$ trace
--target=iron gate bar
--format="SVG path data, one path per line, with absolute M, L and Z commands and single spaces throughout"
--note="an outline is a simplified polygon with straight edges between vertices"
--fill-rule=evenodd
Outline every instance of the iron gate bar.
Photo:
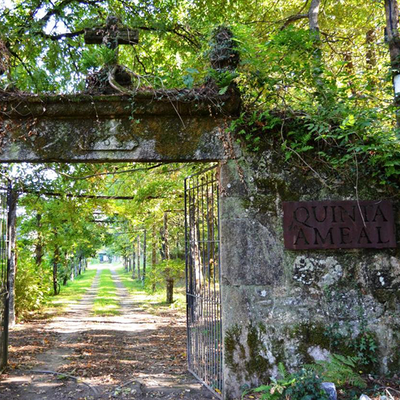
M 185 234 L 186 268 L 187 320 L 187 343 L 188 365 L 189 371 L 218 397 L 222 398 L 223 389 L 222 370 L 222 346 L 221 313 L 219 238 L 219 221 L 218 182 L 216 176 L 216 165 L 196 174 L 191 175 L 185 179 Z

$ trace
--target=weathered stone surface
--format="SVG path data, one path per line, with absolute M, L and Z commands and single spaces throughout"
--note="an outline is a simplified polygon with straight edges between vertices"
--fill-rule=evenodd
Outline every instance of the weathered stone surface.
M 369 340 L 377 346 L 375 354 L 365 351 L 365 369 L 372 368 L 377 372 L 398 371 L 400 367 L 400 253 L 399 249 L 373 250 L 369 249 L 296 251 L 284 250 L 282 201 L 343 200 L 356 199 L 353 182 L 343 182 L 339 185 L 325 186 L 309 171 L 305 173 L 285 164 L 279 151 L 270 148 L 263 154 L 231 161 L 221 166 L 221 245 L 223 309 L 223 326 L 225 349 L 225 376 L 226 399 L 238 399 L 243 385 L 255 386 L 267 382 L 269 377 L 277 374 L 278 363 L 282 362 L 290 371 L 306 363 L 328 359 L 331 353 L 354 355 L 359 351 L 362 340 Z M 400 243 L 400 199 L 380 188 L 379 193 L 371 184 L 359 183 L 359 199 L 390 199 L 394 202 L 397 242 Z M 378 361 L 374 366 L 373 357 Z
M 231 114 L 236 112 L 239 104 L 228 95 L 218 101 L 209 101 L 205 98 L 197 100 L 189 95 L 178 100 L 163 96 L 158 97 L 153 93 L 139 93 L 134 97 L 117 95 L 101 96 L 80 95 L 56 96 L 40 96 L 8 97 L 0 100 L 0 136 L 1 142 L 0 161 L 7 162 L 29 161 L 33 162 L 48 161 L 146 161 L 211 161 L 227 159 L 227 153 L 224 143 L 225 137 L 224 128 L 229 121 Z

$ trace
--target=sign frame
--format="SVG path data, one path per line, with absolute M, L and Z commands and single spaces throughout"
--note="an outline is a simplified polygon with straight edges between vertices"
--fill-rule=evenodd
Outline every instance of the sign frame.
M 283 202 L 283 227 L 285 248 L 291 250 L 315 250 L 338 249 L 358 249 L 362 248 L 379 249 L 397 248 L 393 207 L 392 202 L 388 200 L 363 201 L 351 200 L 336 201 L 332 200 L 321 201 Z

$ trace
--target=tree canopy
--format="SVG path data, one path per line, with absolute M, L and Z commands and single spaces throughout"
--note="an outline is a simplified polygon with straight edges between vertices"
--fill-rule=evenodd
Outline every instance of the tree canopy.
M 399 166 L 399 135 L 396 129 L 397 104 L 393 100 L 392 76 L 396 70 L 388 51 L 396 46 L 397 25 L 384 36 L 386 3 L 398 6 L 396 0 L 355 2 L 311 0 L 278 1 L 180 0 L 150 0 L 138 2 L 126 0 L 39 0 L 21 1 L 17 0 L 0 6 L 0 42 L 2 51 L 0 84 L 3 89 L 18 91 L 67 93 L 86 89 L 88 75 L 97 72 L 114 57 L 114 50 L 101 45 L 84 45 L 83 34 L 85 28 L 104 26 L 108 15 L 116 15 L 123 26 L 139 30 L 139 45 L 118 48 L 119 62 L 134 73 L 135 87 L 166 88 L 191 87 L 204 84 L 206 78 L 216 80 L 223 94 L 232 82 L 241 90 L 244 114 L 233 124 L 232 129 L 250 151 L 259 151 L 260 137 L 272 129 L 278 132 L 278 139 L 286 158 L 302 163 L 306 153 L 312 150 L 312 159 L 343 173 L 355 170 L 355 164 L 365 164 L 367 173 L 377 176 L 378 181 L 398 186 Z M 211 69 L 209 60 L 213 31 L 223 24 L 232 30 L 241 61 L 236 71 L 218 73 Z
M 302 0 L 287 1 L 171 0 L 151 0 L 138 2 L 126 0 L 60 0 L 56 1 L 38 0 L 23 1 L 16 0 L 1 6 L 1 21 L 0 36 L 3 43 L 3 69 L 8 70 L 8 76 L 2 79 L 22 89 L 34 91 L 69 91 L 82 88 L 87 71 L 100 66 L 107 56 L 108 49 L 94 45 L 85 45 L 83 39 L 83 29 L 95 26 L 104 26 L 108 14 L 117 15 L 124 26 L 140 29 L 139 46 L 125 46 L 120 49 L 120 61 L 139 74 L 157 76 L 168 87 L 191 84 L 191 78 L 197 81 L 204 76 L 208 67 L 207 54 L 211 32 L 218 25 L 228 25 L 234 32 L 242 57 L 241 72 L 251 72 L 259 84 L 270 75 L 278 77 L 289 63 L 292 68 L 286 74 L 288 79 L 304 81 L 309 73 L 307 51 L 309 41 L 305 33 L 308 29 L 311 2 Z M 381 1 L 370 1 L 366 2 L 322 1 L 316 16 L 320 33 L 324 65 L 336 79 L 345 68 L 352 75 L 364 74 L 374 76 L 381 82 L 387 81 L 387 71 L 388 53 L 382 32 L 385 22 L 384 8 Z M 292 77 L 292 73 L 303 71 L 301 76 Z

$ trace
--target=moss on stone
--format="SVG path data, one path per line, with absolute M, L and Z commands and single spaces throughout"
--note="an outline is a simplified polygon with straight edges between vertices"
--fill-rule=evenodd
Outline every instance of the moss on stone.
M 277 364 L 281 363 L 285 365 L 285 340 L 282 338 L 272 337 L 271 340 L 271 347 L 272 353 L 275 359 L 275 364 Z
M 224 344 L 225 356 L 225 363 L 235 374 L 239 374 L 240 372 L 239 364 L 235 360 L 235 353 L 238 348 L 244 358 L 245 353 L 243 345 L 240 342 L 240 338 L 242 330 L 240 326 L 236 325 L 227 330 L 225 336 Z
M 249 350 L 249 358 L 246 363 L 246 374 L 249 380 L 253 376 L 255 376 L 262 381 L 265 381 L 269 376 L 269 371 L 271 367 L 270 362 L 266 358 L 261 355 L 264 353 L 264 345 L 260 337 L 260 332 L 265 332 L 265 329 L 261 323 L 258 327 L 250 325 L 248 329 L 247 341 L 247 345 Z
M 390 309 L 395 309 L 398 298 L 397 291 L 395 291 L 388 289 L 384 288 L 380 288 L 378 289 L 372 289 L 371 292 L 372 296 L 379 302 L 385 304 Z
M 240 326 L 236 325 L 230 328 L 225 335 L 225 363 L 231 371 L 239 376 L 243 376 L 244 375 L 247 380 L 251 380 L 255 378 L 260 381 L 267 381 L 272 366 L 269 361 L 261 354 L 265 353 L 265 347 L 261 340 L 260 333 L 266 333 L 265 327 L 261 324 L 254 326 L 250 324 L 247 329 L 247 335 L 245 344 L 241 342 L 242 333 L 242 329 Z
M 394 334 L 395 333 L 392 338 L 394 345 L 392 349 L 390 357 L 390 361 L 388 363 L 388 370 L 394 372 L 400 371 L 400 324 L 396 324 L 392 327 L 393 329 Z
M 298 201 L 300 197 L 300 192 L 293 191 L 288 182 L 283 178 L 285 177 L 280 178 L 276 176 L 271 178 L 271 176 L 267 178 L 260 178 L 256 180 L 257 186 L 261 192 L 267 195 L 273 196 L 274 200 L 279 193 L 280 198 L 285 201 Z
M 303 363 L 315 363 L 314 359 L 309 353 L 310 347 L 317 347 L 326 350 L 333 354 L 339 354 L 344 356 L 355 357 L 359 357 L 359 363 L 358 368 L 364 372 L 370 372 L 374 371 L 377 361 L 374 352 L 369 347 L 368 341 L 372 340 L 374 343 L 378 343 L 378 338 L 373 332 L 367 331 L 360 332 L 356 337 L 352 337 L 351 333 L 345 335 L 339 332 L 337 326 L 331 326 L 320 323 L 316 323 L 312 324 L 307 322 L 296 325 L 294 329 L 288 331 L 289 336 L 298 341 L 298 353 L 301 355 Z M 399 362 L 399 360 L 394 360 L 394 363 Z
M 319 323 L 313 323 L 305 322 L 297 325 L 291 330 L 288 333 L 291 338 L 295 339 L 299 342 L 298 347 L 298 351 L 302 358 L 305 363 L 311 363 L 315 361 L 308 352 L 309 348 L 315 346 L 319 346 L 320 348 L 330 350 L 331 345 L 329 337 L 326 334 L 326 328 L 323 324 Z

